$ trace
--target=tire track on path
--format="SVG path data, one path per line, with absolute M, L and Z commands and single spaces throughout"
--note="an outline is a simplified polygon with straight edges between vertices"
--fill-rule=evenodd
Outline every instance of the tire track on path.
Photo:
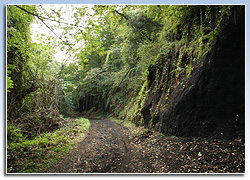
M 78 144 L 78 146 L 74 149 L 61 160 L 52 167 L 50 168 L 49 173 L 96 173 L 117 172 L 121 173 L 125 172 L 132 172 L 129 165 L 133 156 L 131 153 L 132 148 L 130 138 L 131 136 L 130 131 L 126 128 L 110 120 L 98 120 L 90 119 L 91 126 L 88 133 L 87 137 L 83 141 Z

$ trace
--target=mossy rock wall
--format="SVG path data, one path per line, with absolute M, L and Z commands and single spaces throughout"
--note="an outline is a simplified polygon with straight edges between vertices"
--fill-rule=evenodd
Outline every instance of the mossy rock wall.
M 212 47 L 207 53 L 203 55 L 192 65 L 193 69 L 190 75 L 187 75 L 168 73 L 172 70 L 167 71 L 167 63 L 177 57 L 181 49 L 175 48 L 178 52 L 169 54 L 162 58 L 154 65 L 149 68 L 148 83 L 147 90 L 150 90 L 141 112 L 143 119 L 142 125 L 160 130 L 163 134 L 181 136 L 201 136 L 206 137 L 210 136 L 217 137 L 234 138 L 240 136 L 244 136 L 245 132 L 245 6 L 234 6 L 231 10 L 230 16 L 225 16 L 220 23 L 220 27 L 218 32 L 213 41 Z M 188 56 L 184 58 L 188 59 Z

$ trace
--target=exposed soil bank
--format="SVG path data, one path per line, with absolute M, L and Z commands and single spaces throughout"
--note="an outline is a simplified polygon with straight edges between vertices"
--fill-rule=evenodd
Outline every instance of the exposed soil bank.
M 150 90 L 148 97 L 142 110 L 145 127 L 157 127 L 164 135 L 189 136 L 227 138 L 232 139 L 238 137 L 244 137 L 245 133 L 245 11 L 244 6 L 234 6 L 231 10 L 231 15 L 224 17 L 220 24 L 220 28 L 213 42 L 212 49 L 199 60 L 191 75 L 181 83 L 174 84 L 168 75 L 162 76 L 161 83 L 156 85 L 154 83 L 157 77 L 161 76 L 164 65 L 170 60 L 162 58 L 160 62 L 149 69 L 148 84 L 147 90 Z M 165 84 L 165 87 L 170 87 L 170 92 L 166 92 L 167 88 L 163 90 L 162 84 Z M 170 93 L 169 97 L 165 98 L 167 93 Z M 171 89 L 174 85 L 176 87 Z

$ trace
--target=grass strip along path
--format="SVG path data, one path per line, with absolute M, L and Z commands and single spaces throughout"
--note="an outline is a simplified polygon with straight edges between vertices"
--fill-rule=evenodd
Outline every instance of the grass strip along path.
M 71 152 L 73 148 L 77 146 L 78 142 L 80 142 L 85 138 L 86 132 L 90 128 L 90 123 L 88 119 L 79 117 L 80 118 L 66 118 L 64 122 L 62 127 L 54 132 L 42 134 L 35 138 L 31 140 L 26 139 L 19 142 L 13 142 L 7 145 L 7 173 L 42 173 L 52 166 L 69 152 Z

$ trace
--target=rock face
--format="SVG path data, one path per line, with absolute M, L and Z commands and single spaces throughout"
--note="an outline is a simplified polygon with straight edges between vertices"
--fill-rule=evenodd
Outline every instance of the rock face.
M 162 100 L 161 96 L 165 92 L 158 89 L 162 88 L 152 83 L 155 79 L 155 72 L 159 71 L 160 65 L 149 68 L 148 85 L 148 89 L 151 89 L 149 94 L 141 111 L 145 126 L 150 127 L 157 127 L 164 135 L 189 136 L 216 137 L 229 138 L 244 137 L 245 133 L 245 6 L 234 6 L 231 10 L 231 15 L 223 18 L 220 25 L 220 28 L 213 42 L 212 49 L 206 55 L 202 56 L 200 60 L 189 77 L 183 83 L 179 83 L 168 97 L 167 102 L 160 111 L 152 111 Z M 164 79 L 166 85 L 170 85 L 172 80 Z

